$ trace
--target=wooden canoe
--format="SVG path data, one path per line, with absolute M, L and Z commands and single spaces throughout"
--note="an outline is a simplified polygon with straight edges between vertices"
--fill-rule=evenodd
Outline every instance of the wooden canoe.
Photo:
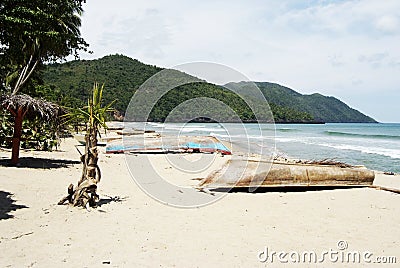
M 244 187 L 271 187 L 294 186 L 367 186 L 372 185 L 375 176 L 374 172 L 363 167 L 342 167 L 334 165 L 313 164 L 274 162 L 247 161 L 243 159 L 228 160 L 226 165 L 202 180 L 199 184 L 200 188 L 221 188 Z

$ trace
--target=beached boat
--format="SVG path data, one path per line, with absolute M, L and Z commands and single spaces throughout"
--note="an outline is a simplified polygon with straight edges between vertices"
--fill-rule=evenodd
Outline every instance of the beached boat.
M 225 166 L 211 174 L 200 182 L 200 188 L 222 188 L 245 187 L 271 187 L 294 186 L 367 186 L 372 185 L 375 176 L 374 172 L 363 167 L 356 167 L 339 163 L 324 163 L 297 163 L 248 161 L 244 159 L 228 160 Z
M 122 135 L 129 136 L 134 135 L 142 135 L 146 132 L 142 130 L 138 130 L 134 129 L 130 130 L 122 129 L 124 130 L 119 130 L 115 132 L 119 135 Z
M 210 153 L 220 153 L 224 155 L 230 155 L 231 151 L 221 142 L 217 138 L 210 136 L 180 136 L 179 138 L 175 137 L 164 136 L 160 137 L 160 135 L 156 133 L 148 133 L 148 136 L 131 136 L 122 140 L 108 142 L 106 149 L 106 153 L 122 153 L 126 152 L 137 153 Z
M 245 187 L 272 187 L 295 186 L 368 186 L 372 184 L 375 176 L 374 172 L 363 167 L 357 166 L 353 166 L 342 163 L 331 161 L 309 162 L 270 161 L 254 156 L 249 159 L 240 156 L 234 155 L 218 170 L 214 172 L 200 182 L 199 188 L 222 188 Z M 155 138 L 134 135 L 123 139 L 109 142 L 106 148 L 106 153 L 142 153 L 146 154 L 153 153 L 220 153 L 224 155 L 232 155 L 231 150 L 226 147 L 223 143 L 213 136 L 182 136 L 178 137 L 168 136 L 163 136 Z

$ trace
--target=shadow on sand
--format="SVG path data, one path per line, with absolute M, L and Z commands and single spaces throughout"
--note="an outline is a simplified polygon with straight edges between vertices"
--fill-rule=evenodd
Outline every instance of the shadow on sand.
M 12 194 L 8 192 L 2 191 L 0 189 L 0 220 L 3 220 L 13 218 L 14 216 L 9 214 L 10 212 L 15 211 L 19 209 L 28 208 L 28 207 L 24 205 L 20 205 L 14 204 L 15 202 L 16 201 L 12 199 Z
M 14 166 L 20 168 L 32 168 L 43 169 L 64 168 L 71 166 L 69 165 L 79 164 L 82 162 L 74 160 L 56 159 L 37 158 L 31 157 L 21 157 L 18 164 L 16 165 L 11 164 L 10 159 L 0 159 L 0 166 L 9 167 Z
M 224 188 L 210 189 L 210 191 L 215 192 L 241 193 L 249 193 L 253 194 L 260 193 L 266 193 L 279 192 L 283 193 L 292 192 L 311 192 L 331 190 L 340 189 L 348 189 L 359 188 L 368 187 L 366 186 L 286 186 L 284 187 L 260 187 L 256 189 L 253 191 L 248 187 L 236 187 L 231 189 L 229 188 Z
M 98 207 L 102 207 L 100 206 L 105 205 L 111 203 L 121 203 L 127 199 L 129 197 L 125 197 L 115 196 L 113 197 L 109 196 L 109 198 L 102 198 L 98 201 L 97 206 Z

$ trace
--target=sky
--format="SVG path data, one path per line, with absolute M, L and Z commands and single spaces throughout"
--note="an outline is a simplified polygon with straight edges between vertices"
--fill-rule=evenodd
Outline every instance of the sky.
M 89 44 L 93 54 L 81 53 L 81 59 L 92 59 L 118 53 L 137 59 L 145 63 L 167 68 L 190 62 L 212 62 L 228 66 L 242 73 L 251 80 L 274 82 L 291 88 L 303 94 L 319 93 L 338 98 L 350 106 L 372 117 L 380 122 L 400 122 L 400 0 L 351 0 L 347 1 L 319 0 L 308 0 L 304 1 L 286 0 L 154 0 L 141 1 L 133 0 L 89 0 L 84 6 L 81 31 L 82 35 Z

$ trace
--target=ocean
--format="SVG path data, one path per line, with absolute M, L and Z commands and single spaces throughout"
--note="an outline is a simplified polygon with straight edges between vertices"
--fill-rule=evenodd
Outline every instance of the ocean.
M 153 130 L 167 134 L 194 135 L 212 135 L 222 140 L 232 141 L 234 143 L 249 143 L 256 146 L 251 146 L 256 153 L 261 145 L 274 151 L 275 155 L 304 160 L 317 160 L 330 159 L 355 165 L 362 165 L 374 170 L 400 173 L 400 124 L 276 124 L 239 124 L 197 123 L 180 124 L 170 123 L 146 123 L 144 127 L 148 130 Z M 129 123 L 132 128 L 142 128 L 144 123 Z

